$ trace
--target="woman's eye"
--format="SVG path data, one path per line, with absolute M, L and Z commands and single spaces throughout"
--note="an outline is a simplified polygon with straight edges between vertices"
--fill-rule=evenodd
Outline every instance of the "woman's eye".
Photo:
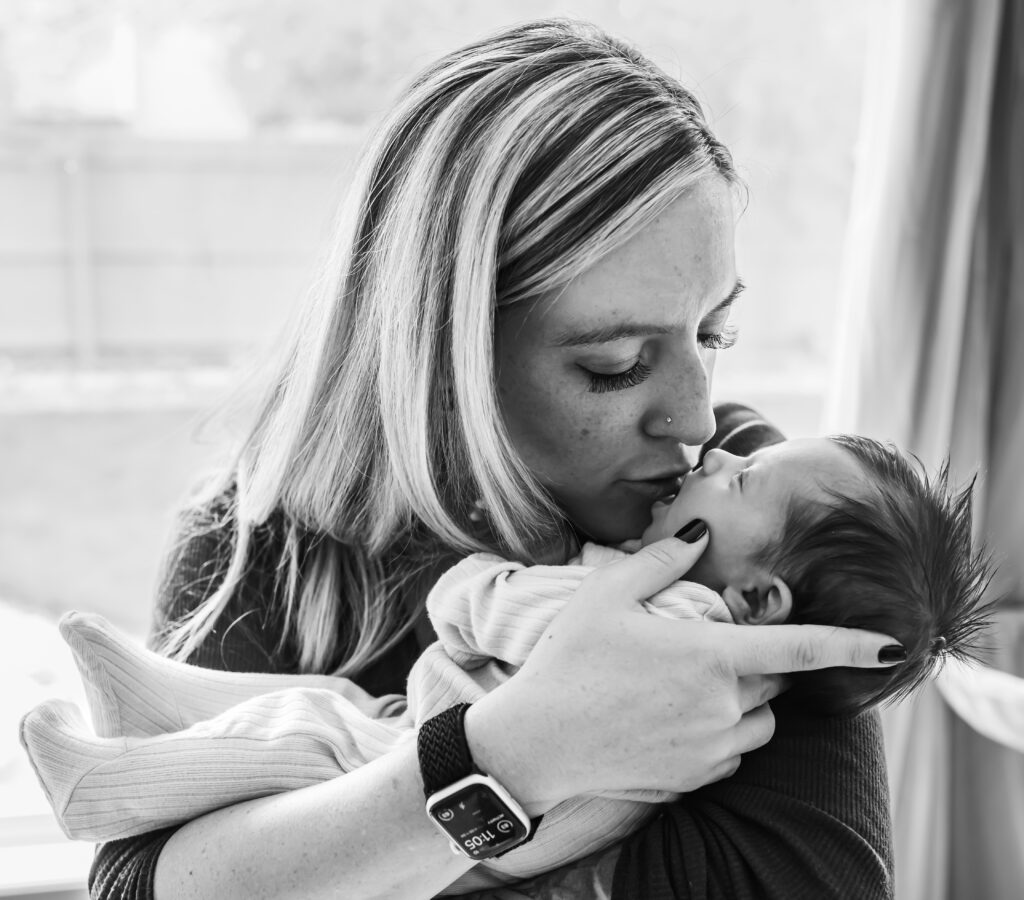
M 599 393 L 626 389 L 641 384 L 650 374 L 651 368 L 642 361 L 638 360 L 633 366 L 622 372 L 606 374 L 585 370 L 590 376 L 589 392 Z
M 739 335 L 738 329 L 734 326 L 726 326 L 720 332 L 698 333 L 698 341 L 702 348 L 716 350 L 725 350 L 730 348 L 735 345 Z

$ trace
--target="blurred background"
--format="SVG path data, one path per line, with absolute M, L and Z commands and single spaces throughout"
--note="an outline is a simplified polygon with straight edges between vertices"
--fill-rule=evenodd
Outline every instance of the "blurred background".
M 870 48 L 886 38 L 882 0 L 840 4 L 806 0 L 580 0 L 570 3 L 535 0 L 373 0 L 2 0 L 0 14 L 0 665 L 8 679 L 0 709 L 0 897 L 46 890 L 53 896 L 80 896 L 90 848 L 62 842 L 15 738 L 17 719 L 29 705 L 55 693 L 74 697 L 76 680 L 53 625 L 67 609 L 96 611 L 140 638 L 147 630 L 157 569 L 176 501 L 224 448 L 203 419 L 268 346 L 312 278 L 356 156 L 370 128 L 415 71 L 442 53 L 495 28 L 542 15 L 588 18 L 634 43 L 699 95 L 718 134 L 731 149 L 751 195 L 738 230 L 738 267 L 749 288 L 735 311 L 741 341 L 717 362 L 715 395 L 757 405 L 792 435 L 821 431 L 841 349 L 838 302 Z

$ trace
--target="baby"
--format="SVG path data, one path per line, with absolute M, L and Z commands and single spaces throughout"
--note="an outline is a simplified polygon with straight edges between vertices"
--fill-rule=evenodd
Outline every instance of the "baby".
M 407 697 L 372 698 L 347 679 L 324 676 L 281 676 L 218 672 L 176 663 L 133 645 L 97 617 L 71 614 L 60 623 L 86 683 L 95 735 L 70 704 L 54 700 L 31 711 L 22 722 L 22 739 L 61 825 L 71 837 L 105 841 L 188 820 L 223 805 L 311 784 L 351 771 L 413 737 L 420 722 L 456 703 L 475 701 L 510 677 L 588 573 L 629 551 L 587 543 L 568 565 L 527 567 L 489 554 L 474 554 L 444 574 L 427 599 L 427 609 L 439 640 L 424 652 L 410 674 Z M 740 624 L 817 623 L 866 628 L 891 635 L 907 647 L 907 662 L 892 669 L 835 669 L 797 675 L 789 699 L 817 712 L 849 715 L 908 692 L 924 680 L 944 653 L 966 656 L 985 619 L 986 558 L 971 546 L 971 485 L 958 494 L 949 489 L 946 468 L 929 481 L 893 448 L 857 436 L 779 442 L 743 457 L 712 449 L 681 482 L 675 496 L 655 504 L 643 544 L 687 530 L 711 532 L 707 549 L 686 578 L 647 601 L 647 611 L 675 618 L 712 619 Z M 623 795 L 573 798 L 547 814 L 533 841 L 502 857 L 479 865 L 447 890 L 450 894 L 491 887 L 545 872 L 623 839 L 674 794 L 631 791 Z
M 855 435 L 781 442 L 741 458 L 713 449 L 703 457 L 702 466 L 687 475 L 672 503 L 655 503 L 652 522 L 643 535 L 644 544 L 675 532 L 690 515 L 705 520 L 712 534 L 708 549 L 686 577 L 719 591 L 737 624 L 818 624 L 862 628 L 893 636 L 908 650 L 906 663 L 891 669 L 840 668 L 796 674 L 787 699 L 822 714 L 855 714 L 887 700 L 903 697 L 926 679 L 944 652 L 966 658 L 987 621 L 982 598 L 990 577 L 987 555 L 972 546 L 972 483 L 959 494 L 949 489 L 947 465 L 932 479 L 923 476 L 895 447 Z

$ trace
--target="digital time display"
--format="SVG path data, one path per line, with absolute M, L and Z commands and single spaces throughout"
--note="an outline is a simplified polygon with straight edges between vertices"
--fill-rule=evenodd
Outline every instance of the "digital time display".
M 430 815 L 449 837 L 466 854 L 475 859 L 489 858 L 511 848 L 525 839 L 530 832 L 488 785 L 470 784 L 447 796 L 430 807 Z

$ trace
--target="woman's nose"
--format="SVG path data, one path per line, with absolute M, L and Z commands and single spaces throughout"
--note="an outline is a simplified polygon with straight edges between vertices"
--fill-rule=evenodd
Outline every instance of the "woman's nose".
M 700 446 L 714 434 L 716 425 L 710 398 L 709 377 L 699 357 L 695 356 L 678 372 L 673 374 L 671 390 L 649 414 L 647 432 L 655 436 L 666 436 L 674 438 L 677 442 L 690 446 Z

